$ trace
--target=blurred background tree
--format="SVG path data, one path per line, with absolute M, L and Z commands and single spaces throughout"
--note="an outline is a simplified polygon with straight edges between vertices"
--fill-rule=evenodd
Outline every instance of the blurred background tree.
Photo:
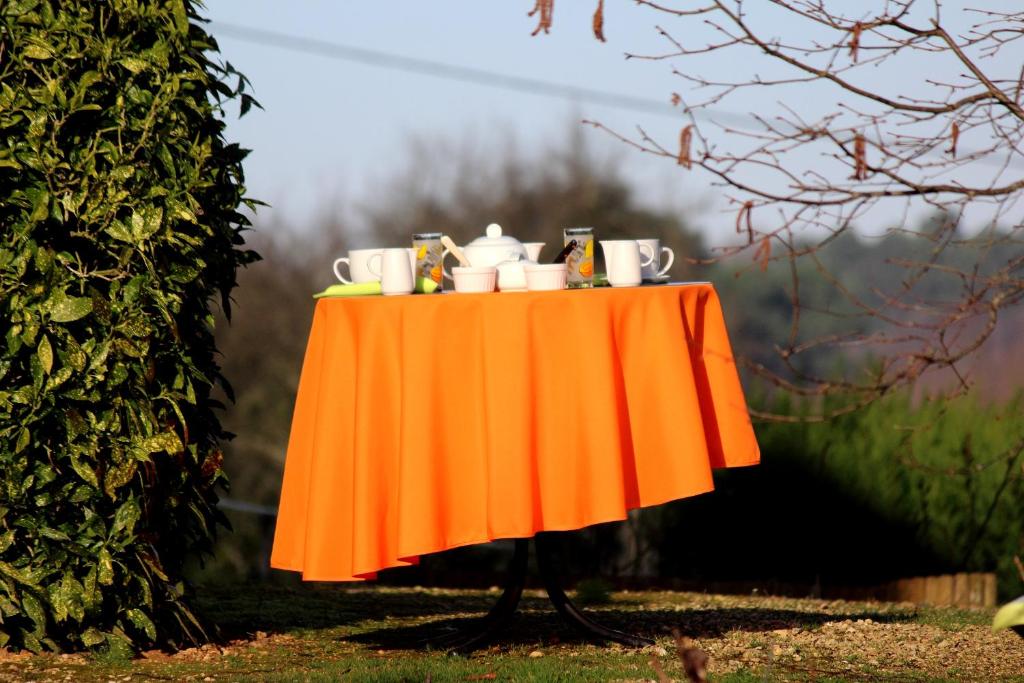
M 772 581 L 811 586 L 815 581 L 861 583 L 920 573 L 999 567 L 1007 583 L 1013 578 L 1005 564 L 1022 541 L 1017 503 L 1021 494 L 1019 474 L 1000 489 L 1005 468 L 971 469 L 1024 436 L 1012 415 L 1021 403 L 1008 403 L 1021 383 L 1003 370 L 1022 350 L 1020 321 L 999 327 L 986 355 L 977 357 L 978 392 L 943 414 L 943 429 L 931 442 L 909 437 L 905 427 L 939 420 L 936 404 L 921 402 L 927 388 L 833 424 L 763 424 L 758 427 L 765 464 L 751 470 L 719 473 L 717 493 L 634 513 L 627 525 L 604 525 L 576 534 L 572 540 L 574 575 L 651 581 L 728 580 L 759 586 Z M 565 225 L 595 225 L 601 235 L 656 236 L 682 256 L 671 274 L 678 280 L 712 280 L 721 294 L 736 352 L 779 373 L 785 370 L 771 342 L 785 338 L 793 311 L 786 287 L 791 277 L 787 263 L 769 263 L 765 271 L 741 262 L 707 264 L 710 253 L 683 210 L 652 210 L 636 198 L 614 157 L 599 159 L 572 127 L 562 142 L 535 156 L 524 156 L 508 141 L 500 154 L 449 140 L 414 140 L 404 169 L 361 200 L 362 220 L 345 222 L 329 214 L 311 226 L 261 225 L 254 243 L 266 261 L 241 274 L 233 326 L 218 333 L 227 373 L 236 378 L 237 403 L 229 408 L 225 423 L 239 436 L 230 444 L 225 463 L 237 499 L 276 506 L 294 396 L 314 302 L 310 294 L 332 283 L 331 261 L 351 246 L 405 245 L 418 230 L 444 230 L 462 243 L 478 235 L 494 219 L 523 240 L 548 240 L 545 254 L 552 256 Z M 865 297 L 898 276 L 887 261 L 914 252 L 915 238 L 896 234 L 868 241 L 851 233 L 831 242 L 818 255 L 825 268 L 849 274 L 852 290 Z M 508 549 L 500 543 L 424 558 L 421 566 L 383 573 L 382 581 L 490 585 Z M 218 566 L 207 577 L 266 574 L 266 546 L 257 516 L 229 512 L 238 533 L 221 547 Z M 844 298 L 825 286 L 808 290 L 804 324 L 826 335 Z M 780 415 L 810 414 L 813 405 L 787 401 L 749 372 L 745 378 L 753 406 Z M 816 371 L 856 368 L 873 361 L 867 354 L 824 345 L 803 355 Z M 928 277 L 923 284 L 940 296 L 949 283 Z

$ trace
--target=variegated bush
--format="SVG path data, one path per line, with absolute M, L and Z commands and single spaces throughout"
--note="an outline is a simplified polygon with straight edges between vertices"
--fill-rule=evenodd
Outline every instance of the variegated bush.
M 217 59 L 217 48 L 191 0 L 7 0 L 0 4 L 0 336 L 0 645 L 37 651 L 98 647 L 117 641 L 176 645 L 205 638 L 201 623 L 188 608 L 183 569 L 186 560 L 210 549 L 219 515 L 215 487 L 222 481 L 220 441 L 226 437 L 215 414 L 214 384 L 223 382 L 215 356 L 212 307 L 227 306 L 238 268 L 257 257 L 242 247 L 244 191 L 241 161 L 247 152 L 224 140 L 223 103 L 239 99 L 243 113 L 253 104 L 241 76 Z

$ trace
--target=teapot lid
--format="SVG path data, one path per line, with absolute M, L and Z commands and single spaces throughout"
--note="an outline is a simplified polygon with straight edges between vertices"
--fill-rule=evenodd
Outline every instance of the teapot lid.
M 524 249 L 520 241 L 513 237 L 502 234 L 502 229 L 499 224 L 493 223 L 486 227 L 486 236 L 479 237 L 471 241 L 467 246 L 478 247 L 511 247 L 520 249 Z

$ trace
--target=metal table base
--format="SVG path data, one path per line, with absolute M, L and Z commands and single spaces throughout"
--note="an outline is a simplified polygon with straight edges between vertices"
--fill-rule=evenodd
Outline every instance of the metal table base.
M 510 564 L 503 593 L 485 617 L 479 620 L 473 629 L 458 632 L 430 641 L 431 648 L 443 649 L 454 654 L 466 654 L 490 642 L 512 619 L 519 604 L 526 581 L 529 547 L 529 539 L 516 539 L 514 556 Z M 561 617 L 579 631 L 585 638 L 602 642 L 610 641 L 633 647 L 653 645 L 653 640 L 607 627 L 594 621 L 573 604 L 561 587 L 561 576 L 556 542 L 550 533 L 538 533 L 534 539 L 538 566 L 548 597 Z

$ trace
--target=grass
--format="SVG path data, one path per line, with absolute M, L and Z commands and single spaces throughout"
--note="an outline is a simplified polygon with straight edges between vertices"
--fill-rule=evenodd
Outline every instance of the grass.
M 562 625 L 541 593 L 528 590 L 515 623 L 494 646 L 467 657 L 450 656 L 426 646 L 431 637 L 465 625 L 484 613 L 498 596 L 494 591 L 288 586 L 207 587 L 200 592 L 200 609 L 220 626 L 218 643 L 177 653 L 147 652 L 136 658 L 125 652 L 63 656 L 0 655 L 0 681 L 81 681 L 85 683 L 171 680 L 304 682 L 309 681 L 638 681 L 658 678 L 650 660 L 656 657 L 672 680 L 685 680 L 670 632 L 678 627 L 710 655 L 710 681 L 728 683 L 775 681 L 900 681 L 926 682 L 972 680 L 1024 682 L 1024 642 L 1011 634 L 991 634 L 987 627 L 992 612 L 913 607 L 906 605 L 656 592 L 611 594 L 609 603 L 592 609 L 603 623 L 657 638 L 657 646 L 640 650 L 584 643 Z

